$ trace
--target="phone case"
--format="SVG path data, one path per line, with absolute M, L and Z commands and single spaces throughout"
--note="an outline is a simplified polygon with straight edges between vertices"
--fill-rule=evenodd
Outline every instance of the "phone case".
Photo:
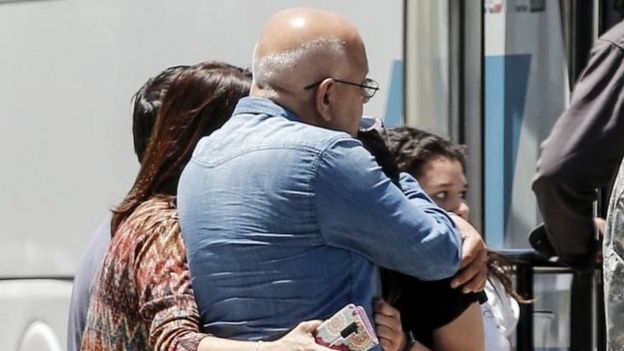
M 367 351 L 379 343 L 372 326 L 363 308 L 353 304 L 349 304 L 325 321 L 317 328 L 315 337 L 316 343 L 335 350 L 348 351 Z

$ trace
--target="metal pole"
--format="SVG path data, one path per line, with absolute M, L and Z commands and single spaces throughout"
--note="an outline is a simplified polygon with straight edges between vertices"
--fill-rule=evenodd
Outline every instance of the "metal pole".
M 593 325 L 593 315 L 592 311 L 593 307 L 592 301 L 593 301 L 592 293 L 593 285 L 593 270 L 588 272 L 574 272 L 573 277 L 571 295 L 570 332 L 570 351 L 588 351 L 593 350 L 593 339 L 592 335 Z
M 602 266 L 597 270 L 596 279 L 595 309 L 596 317 L 596 343 L 597 351 L 606 351 L 606 336 L 605 313 L 604 294 L 603 275 Z
M 520 304 L 520 317 L 516 331 L 517 340 L 516 351 L 534 351 L 533 338 L 533 316 L 534 309 L 533 304 Z M 530 262 L 526 264 L 519 264 L 516 266 L 517 282 L 517 292 L 526 299 L 532 299 L 534 294 L 533 280 L 534 270 Z

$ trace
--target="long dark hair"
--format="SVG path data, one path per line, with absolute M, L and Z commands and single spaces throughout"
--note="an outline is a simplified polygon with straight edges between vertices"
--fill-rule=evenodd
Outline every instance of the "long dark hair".
M 170 86 L 162 101 L 155 126 L 142 163 L 134 184 L 122 202 L 114 209 L 111 227 L 113 235 L 120 223 L 132 213 L 140 204 L 154 195 L 176 195 L 179 178 L 197 143 L 202 137 L 210 134 L 221 126 L 229 119 L 238 100 L 248 95 L 251 85 L 251 73 L 240 68 L 219 62 L 205 62 L 193 66 L 180 73 Z
M 517 292 L 513 287 L 512 277 L 513 269 L 513 263 L 508 258 L 501 254 L 493 251 L 488 250 L 488 259 L 487 261 L 488 273 L 493 275 L 499 279 L 504 288 L 506 293 L 516 300 L 518 303 L 527 304 L 534 302 L 534 299 L 526 299 Z

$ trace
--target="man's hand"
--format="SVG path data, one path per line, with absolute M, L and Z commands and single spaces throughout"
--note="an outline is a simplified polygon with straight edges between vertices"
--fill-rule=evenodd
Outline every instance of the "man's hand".
M 399 311 L 386 302 L 382 299 L 376 299 L 374 305 L 376 333 L 379 339 L 381 346 L 384 351 L 400 351 L 404 349 L 407 341 L 405 334 L 402 329 L 400 315 Z
M 455 276 L 451 282 L 451 287 L 456 288 L 462 286 L 462 293 L 477 292 L 483 290 L 487 279 L 487 248 L 480 235 L 466 220 L 454 214 L 450 213 L 451 218 L 454 220 L 459 230 L 462 240 L 462 259 L 460 265 L 460 272 Z
M 606 226 L 607 226 L 606 220 L 600 217 L 594 217 L 594 223 L 598 231 L 599 236 L 603 236 L 606 230 Z
M 330 349 L 320 345 L 316 344 L 314 337 L 314 333 L 322 321 L 318 320 L 312 320 L 310 321 L 306 321 L 299 323 L 296 327 L 283 337 L 273 342 L 268 342 L 266 344 L 261 345 L 260 350 L 269 351 L 275 350 L 276 351 L 286 350 L 299 351 L 330 351 Z
M 601 244 L 602 242 L 607 228 L 607 224 L 606 220 L 600 217 L 594 217 L 594 223 L 597 229 L 598 239 L 599 240 Z M 597 252 L 596 261 L 598 263 L 602 263 L 603 261 L 603 256 L 602 251 L 601 249 L 602 245 L 599 245 Z

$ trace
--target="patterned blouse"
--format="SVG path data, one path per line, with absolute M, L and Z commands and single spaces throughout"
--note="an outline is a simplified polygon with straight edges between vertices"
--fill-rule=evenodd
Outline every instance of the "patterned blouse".
M 198 332 L 199 316 L 193 294 L 174 198 L 170 197 L 156 196 L 140 205 L 120 226 L 112 240 L 95 284 L 90 303 L 86 325 L 81 346 L 81 350 L 196 350 L 201 339 L 207 335 Z

